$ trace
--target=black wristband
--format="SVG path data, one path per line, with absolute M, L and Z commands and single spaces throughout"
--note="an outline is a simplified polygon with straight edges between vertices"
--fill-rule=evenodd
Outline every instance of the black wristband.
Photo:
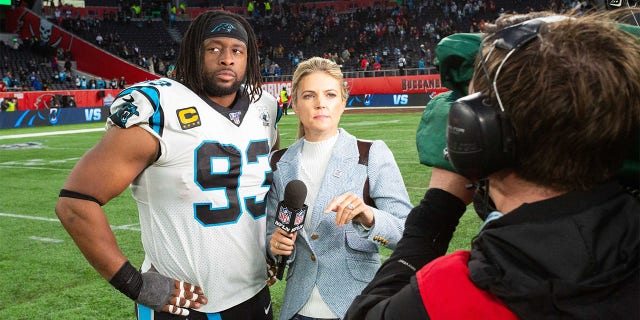
M 121 292 L 130 298 L 135 301 L 138 297 L 140 293 L 142 286 L 143 282 L 141 273 L 132 266 L 129 261 L 126 261 L 112 278 L 109 282 L 112 285 Z

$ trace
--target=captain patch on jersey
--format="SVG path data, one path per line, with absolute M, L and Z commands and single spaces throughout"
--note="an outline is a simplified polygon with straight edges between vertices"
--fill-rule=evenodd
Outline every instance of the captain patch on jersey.
M 176 110 L 179 122 L 182 129 L 185 130 L 200 126 L 201 124 L 200 117 L 196 108 L 194 107 L 187 107 L 189 108 L 184 108 Z

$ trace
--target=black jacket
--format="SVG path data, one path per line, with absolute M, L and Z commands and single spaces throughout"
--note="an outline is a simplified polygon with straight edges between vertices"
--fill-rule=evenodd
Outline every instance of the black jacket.
M 543 201 L 524 205 L 502 217 L 489 223 L 472 243 L 471 257 L 468 265 L 472 281 L 480 288 L 494 294 L 522 319 L 640 319 L 640 202 L 616 183 L 610 183 L 585 192 L 574 192 Z M 422 302 L 414 274 L 427 263 L 445 253 L 458 220 L 464 211 L 464 204 L 443 190 L 431 189 L 408 217 L 403 238 L 389 260 L 384 263 L 373 280 L 354 301 L 344 319 L 429 319 Z

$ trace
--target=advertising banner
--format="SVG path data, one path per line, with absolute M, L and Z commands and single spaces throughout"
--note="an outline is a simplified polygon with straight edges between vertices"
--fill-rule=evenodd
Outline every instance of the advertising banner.
M 425 106 L 435 94 L 422 94 L 376 94 L 354 95 L 349 96 L 347 103 L 347 108 L 352 107 L 396 107 L 419 106 Z
M 4 112 L 0 113 L 0 129 L 11 128 L 19 128 L 43 126 L 52 126 L 70 124 L 74 124 L 98 122 L 105 122 L 109 112 L 108 107 L 96 107 L 92 108 L 53 108 L 41 110 L 27 110 L 11 112 Z
M 448 91 L 446 87 L 441 87 L 439 75 L 422 75 L 418 76 L 399 76 L 364 78 L 349 78 L 345 79 L 345 84 L 349 90 L 349 95 L 347 103 L 347 107 L 382 107 L 405 106 L 424 106 L 437 94 Z M 278 81 L 272 82 L 264 83 L 262 87 L 264 92 L 267 92 L 277 98 L 284 86 L 291 95 L 291 81 Z
M 101 90 L 67 90 L 45 91 L 30 91 L 8 92 L 0 92 L 0 101 L 5 98 L 10 97 L 14 97 L 18 99 L 17 110 L 36 110 L 60 107 L 64 108 L 108 106 L 116 97 L 120 90 L 116 89 L 103 89 Z

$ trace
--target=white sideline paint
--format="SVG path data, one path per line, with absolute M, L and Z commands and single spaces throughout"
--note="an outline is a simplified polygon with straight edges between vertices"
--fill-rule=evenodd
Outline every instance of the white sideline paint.
M 58 135 L 71 134 L 91 132 L 104 131 L 104 128 L 94 128 L 92 129 L 84 129 L 72 130 L 58 131 L 38 133 L 22 134 L 0 136 L 0 140 L 5 139 L 25 138 L 32 137 L 47 136 Z
M 63 240 L 58 239 L 41 237 L 33 236 L 32 236 L 28 238 L 30 239 L 45 242 L 57 243 L 61 243 L 65 241 Z
M 0 213 L 0 217 L 18 218 L 22 219 L 37 220 L 43 221 L 60 223 L 59 219 L 55 218 L 37 217 L 38 216 L 23 215 L 7 213 Z M 139 224 L 129 224 L 131 225 L 116 226 L 110 225 L 112 230 L 121 230 L 140 231 Z

